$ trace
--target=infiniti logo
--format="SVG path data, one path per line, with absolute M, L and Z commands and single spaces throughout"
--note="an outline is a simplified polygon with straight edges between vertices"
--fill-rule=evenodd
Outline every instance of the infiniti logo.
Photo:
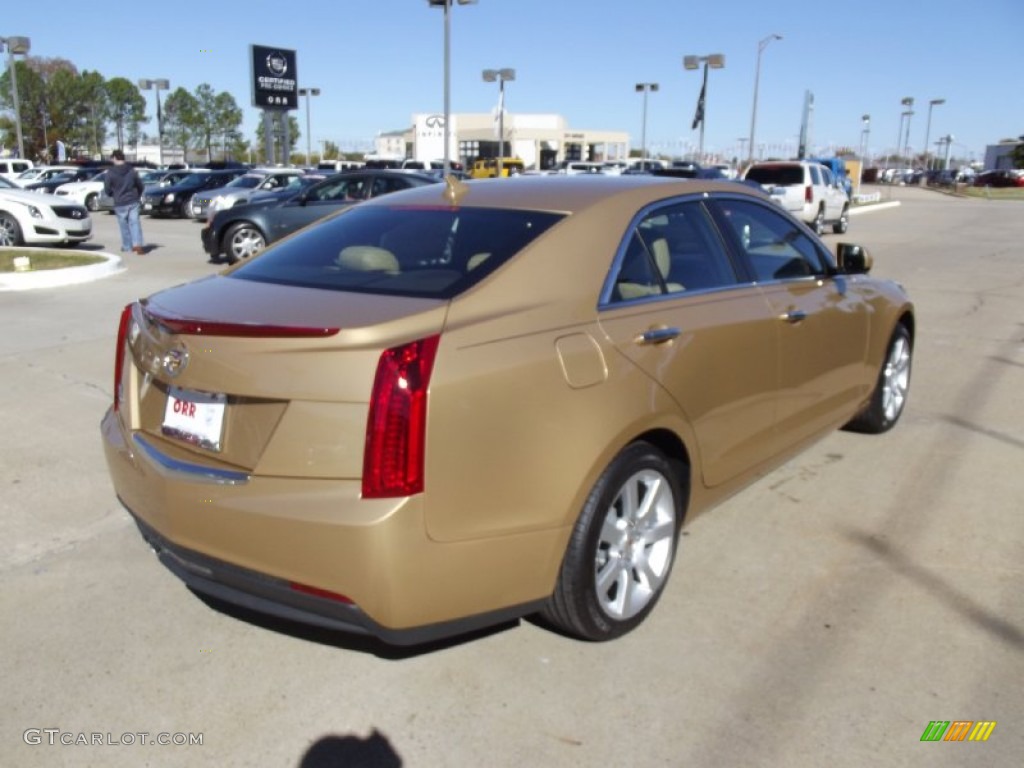
M 443 115 L 431 115 L 425 119 L 425 125 L 429 128 L 440 128 L 444 127 L 445 121 Z

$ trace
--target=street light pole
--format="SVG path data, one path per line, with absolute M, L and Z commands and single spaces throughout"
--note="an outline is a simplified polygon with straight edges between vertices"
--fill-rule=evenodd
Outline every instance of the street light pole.
M 929 106 L 924 145 L 924 149 L 926 164 L 926 170 L 931 170 L 931 163 L 928 156 L 931 118 L 932 114 L 932 108 L 937 105 L 941 105 L 945 103 L 945 98 L 937 98 L 929 101 Z
M 321 92 L 319 88 L 298 88 L 298 95 L 306 97 L 307 148 L 306 159 L 307 165 L 311 165 L 311 143 L 310 96 L 319 96 Z
M 709 67 L 715 69 L 724 68 L 725 58 L 723 54 L 710 54 L 706 56 L 687 55 L 683 57 L 683 65 L 685 70 L 695 70 L 700 68 L 700 64 L 703 63 L 703 82 L 692 127 L 696 128 L 699 121 L 700 129 L 698 159 L 703 162 L 705 123 L 705 111 L 708 71 Z
M 761 64 L 761 57 L 764 50 L 773 40 L 779 40 L 783 39 L 781 35 L 777 34 L 772 34 L 759 41 L 755 78 L 753 101 L 749 141 L 749 148 L 748 165 L 753 162 L 753 155 L 754 149 L 756 120 L 758 104 L 759 79 Z
M 445 175 L 449 174 L 451 169 L 450 154 L 450 26 L 450 9 L 454 0 L 427 0 L 430 7 L 443 7 L 444 11 L 444 124 L 443 132 L 444 144 L 443 166 Z M 459 5 L 475 4 L 478 0 L 457 0 Z
M 867 157 L 869 145 L 870 129 L 870 122 L 871 118 L 870 114 L 863 114 L 862 119 L 863 125 L 861 135 L 862 133 L 862 145 L 861 158 L 863 163 L 867 166 Z
M 11 37 L 0 37 L 0 45 L 6 45 L 8 70 L 11 76 L 12 95 L 15 114 L 16 134 L 18 145 L 19 157 L 24 158 L 24 146 L 20 113 L 19 97 L 17 83 L 16 68 L 13 54 L 28 54 L 31 46 L 30 38 L 22 36 L 13 36 Z
M 913 97 L 904 97 L 901 101 L 901 105 L 906 107 L 901 116 L 907 118 L 906 129 L 906 139 L 901 139 L 898 136 L 897 152 L 906 158 L 909 147 L 909 138 L 910 118 L 913 114 L 913 106 L 915 101 Z M 899 149 L 901 140 L 903 144 L 903 151 Z M 907 156 L 907 162 L 910 163 L 910 158 Z M 901 120 L 901 131 L 902 129 L 902 118 Z
M 169 79 L 140 79 L 138 84 L 141 90 L 155 90 L 156 95 L 158 134 L 158 165 L 163 167 L 163 139 L 162 116 L 161 103 L 159 94 L 161 90 L 169 90 Z
M 643 83 L 637 83 L 635 86 L 635 92 L 643 92 L 642 133 L 641 158 L 641 170 L 647 170 L 646 135 L 647 111 L 647 101 L 649 92 L 657 92 L 659 88 L 658 83 L 648 82 Z
M 497 164 L 497 178 L 503 178 L 503 159 L 505 155 L 504 142 L 504 87 L 505 81 L 515 81 L 515 70 L 510 68 L 503 68 L 498 70 L 490 69 L 484 70 L 482 74 L 484 82 L 499 82 L 499 101 L 498 105 L 499 117 L 499 152 Z

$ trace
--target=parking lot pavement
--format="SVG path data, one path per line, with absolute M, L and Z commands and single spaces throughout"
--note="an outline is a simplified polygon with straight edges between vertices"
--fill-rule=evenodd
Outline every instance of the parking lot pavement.
M 918 305 L 918 332 L 910 402 L 900 426 L 884 436 L 833 434 L 719 508 L 687 524 L 673 578 L 658 608 L 641 629 L 613 643 L 594 645 L 567 640 L 524 621 L 446 644 L 402 653 L 356 638 L 304 630 L 223 611 L 187 591 L 149 552 L 111 492 L 101 452 L 98 423 L 109 402 L 117 317 L 124 303 L 168 285 L 214 272 L 199 246 L 198 224 L 188 221 L 142 221 L 151 253 L 128 260 L 127 272 L 96 283 L 0 296 L 0 379 L 5 383 L 0 469 L 2 494 L 0 679 L 4 680 L 0 764 L 23 766 L 251 765 L 564 766 L 1019 766 L 1024 749 L 1024 593 L 1022 586 L 1024 415 L 1019 394 L 1024 384 L 1024 267 L 1019 248 L 1020 203 L 956 199 L 915 189 L 898 189 L 901 207 L 854 219 L 848 234 L 825 239 L 864 243 L 875 257 L 874 273 L 903 281 Z M 930 721 L 996 721 L 986 743 L 921 742 Z M 98 215 L 94 245 L 118 246 L 114 218 Z

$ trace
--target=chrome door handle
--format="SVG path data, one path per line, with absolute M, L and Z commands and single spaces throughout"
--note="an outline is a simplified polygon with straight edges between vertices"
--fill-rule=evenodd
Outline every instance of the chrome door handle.
M 658 344 L 673 340 L 681 334 L 681 330 L 676 327 L 661 327 L 649 329 L 637 337 L 635 341 L 639 344 Z
M 793 324 L 803 321 L 807 316 L 806 312 L 799 310 L 793 310 L 780 315 L 780 319 Z

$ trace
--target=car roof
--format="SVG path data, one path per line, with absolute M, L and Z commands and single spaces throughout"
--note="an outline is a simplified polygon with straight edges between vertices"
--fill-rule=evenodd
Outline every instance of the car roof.
M 763 200 L 764 195 L 731 180 L 681 179 L 647 176 L 607 176 L 599 174 L 527 176 L 514 179 L 488 179 L 459 182 L 456 205 L 465 206 L 573 213 L 616 198 L 637 208 L 652 202 L 676 196 L 704 193 L 732 193 Z M 450 204 L 446 184 L 435 184 L 389 194 L 365 201 L 362 205 L 418 205 L 433 206 Z

